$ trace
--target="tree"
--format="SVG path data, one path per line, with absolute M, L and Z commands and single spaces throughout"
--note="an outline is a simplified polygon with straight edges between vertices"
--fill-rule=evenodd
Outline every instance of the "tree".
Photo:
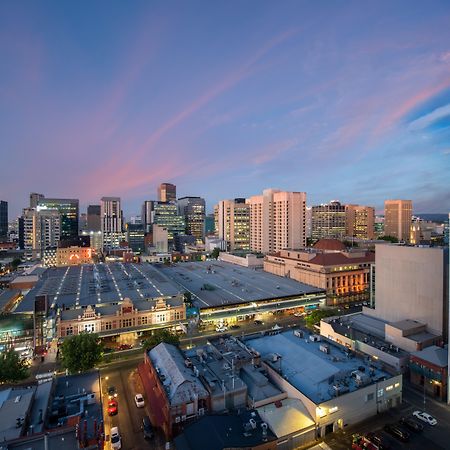
M 220 249 L 217 247 L 212 251 L 211 256 L 212 258 L 217 259 L 220 253 Z
M 399 242 L 397 238 L 393 236 L 383 236 L 378 239 L 393 243 L 397 243 Z
M 25 379 L 29 376 L 29 371 L 27 366 L 25 362 L 21 360 L 18 353 L 14 349 L 10 349 L 5 351 L 0 354 L 0 383 L 7 383 L 5 382 L 13 383 Z
M 152 335 L 145 339 L 143 343 L 143 347 L 147 350 L 151 349 L 160 343 L 163 342 L 174 345 L 179 345 L 179 337 L 166 329 L 160 329 L 154 331 L 153 335 Z
M 61 355 L 62 365 L 71 373 L 83 372 L 92 368 L 100 361 L 102 356 L 103 346 L 99 339 L 97 334 L 87 333 L 81 333 L 81 334 L 69 337 L 64 340 L 60 350 L 61 350 Z
M 185 291 L 184 294 L 184 303 L 185 303 L 190 307 L 192 307 L 193 303 L 192 302 L 192 296 L 191 292 L 187 291 Z
M 18 267 L 21 263 L 22 262 L 20 258 L 15 258 L 11 263 L 11 267 L 13 271 L 16 271 Z
M 316 309 L 308 316 L 307 316 L 305 320 L 306 324 L 309 328 L 313 328 L 315 324 L 316 325 L 319 324 L 321 319 L 332 316 L 338 315 L 337 310 L 335 309 Z

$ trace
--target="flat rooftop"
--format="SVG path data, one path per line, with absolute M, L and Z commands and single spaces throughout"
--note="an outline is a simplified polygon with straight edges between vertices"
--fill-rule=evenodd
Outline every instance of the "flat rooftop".
M 317 404 L 327 401 L 347 392 L 353 392 L 359 389 L 356 379 L 352 376 L 352 372 L 358 372 L 364 379 L 364 386 L 371 384 L 381 379 L 390 378 L 389 374 L 370 364 L 366 360 L 347 353 L 344 349 L 324 341 L 312 342 L 308 333 L 304 331 L 304 337 L 300 338 L 294 335 L 292 330 L 275 335 L 269 335 L 253 338 L 249 338 L 245 341 L 247 345 L 260 353 L 263 360 L 277 371 L 281 368 L 282 376 L 297 389 Z M 326 345 L 328 349 L 328 354 L 321 350 L 321 345 Z
M 319 293 L 325 292 L 321 289 L 307 285 L 288 278 L 281 277 L 260 270 L 248 268 L 221 261 L 203 261 L 199 262 L 180 263 L 170 266 L 158 266 L 157 270 L 168 278 L 179 287 L 180 291 L 190 291 L 193 295 L 194 305 L 201 308 L 215 307 L 230 304 L 234 304 L 300 295 Z
M 37 295 L 47 294 L 50 304 L 57 304 L 65 309 L 77 306 L 85 307 L 90 304 L 98 306 L 118 303 L 127 298 L 135 301 L 158 297 L 170 297 L 176 295 L 180 289 L 150 264 L 134 264 L 130 263 L 124 264 L 118 263 L 84 265 L 67 267 L 50 268 L 45 271 L 34 288 L 29 291 L 14 312 L 32 312 L 34 300 Z

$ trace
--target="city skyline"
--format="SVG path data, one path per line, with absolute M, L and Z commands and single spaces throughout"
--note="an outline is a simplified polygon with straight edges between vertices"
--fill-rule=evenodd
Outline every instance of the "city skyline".
M 130 6 L 113 1 L 106 11 L 100 3 L 89 6 L 89 14 L 77 4 L 0 4 L 0 53 L 6 69 L 0 74 L 1 160 L 6 170 L 2 170 L 1 199 L 9 202 L 9 219 L 16 217 L 27 204 L 30 191 L 57 198 L 79 198 L 83 211 L 88 204 L 98 204 L 102 196 L 120 196 L 127 216 L 138 213 L 144 200 L 156 199 L 157 186 L 163 182 L 176 184 L 180 196 L 193 195 L 206 198 L 208 214 L 219 200 L 248 197 L 270 187 L 291 191 L 306 191 L 308 206 L 338 198 L 343 202 L 370 205 L 382 212 L 384 199 L 412 198 L 415 212 L 444 213 L 450 209 L 448 177 L 450 149 L 450 26 L 450 4 L 433 0 L 432 5 L 419 2 L 379 2 L 362 6 L 355 2 L 314 5 L 305 2 L 212 4 L 205 2 L 179 3 L 175 9 L 168 5 L 137 2 Z

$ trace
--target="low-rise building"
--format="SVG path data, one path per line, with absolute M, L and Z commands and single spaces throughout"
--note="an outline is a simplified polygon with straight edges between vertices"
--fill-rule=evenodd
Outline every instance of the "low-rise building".
M 258 256 L 254 254 L 236 254 L 221 252 L 219 255 L 218 260 L 245 267 L 252 268 L 262 268 L 264 262 L 263 258 Z
M 296 250 L 282 250 L 274 254 L 267 255 L 264 261 L 264 270 L 277 275 L 291 278 L 300 282 L 327 290 L 327 305 L 334 305 L 358 301 L 363 301 L 369 299 L 370 266 L 376 260 L 373 252 L 355 250 L 351 251 L 346 249 L 345 245 L 335 240 L 324 239 L 317 242 L 313 248 L 307 248 Z
M 56 253 L 56 266 L 80 265 L 85 264 L 93 264 L 93 249 L 89 247 L 72 246 L 65 248 L 57 248 Z
M 244 342 L 252 350 L 261 354 L 261 364 L 266 370 L 271 381 L 291 398 L 295 398 L 301 401 L 316 424 L 318 436 L 323 436 L 328 433 L 356 423 L 399 405 L 402 399 L 402 375 L 391 376 L 376 363 L 367 362 L 367 358 L 361 358 L 355 353 L 324 340 L 319 336 L 300 330 L 290 330 L 279 334 L 247 338 Z

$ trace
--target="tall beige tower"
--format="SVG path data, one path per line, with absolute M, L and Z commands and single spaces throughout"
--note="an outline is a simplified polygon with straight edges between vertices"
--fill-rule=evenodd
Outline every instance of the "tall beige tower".
M 346 236 L 361 239 L 369 240 L 374 239 L 374 229 L 375 211 L 373 207 L 348 204 L 350 205 L 345 205 L 346 225 Z
M 412 219 L 412 200 L 385 200 L 385 213 L 384 232 L 385 236 L 391 236 L 395 237 L 400 241 L 404 241 L 409 242 L 410 236 L 410 230 Z
M 272 189 L 263 190 L 263 195 L 253 196 L 247 199 L 247 203 L 250 207 L 250 250 L 265 253 L 270 253 L 278 251 L 282 249 L 297 249 L 306 246 L 306 193 L 302 192 L 289 192 Z
M 244 198 L 237 198 L 233 200 L 224 200 L 215 205 L 214 210 L 215 225 L 216 235 L 227 243 L 227 251 L 244 250 L 250 250 L 250 236 L 249 232 L 250 222 L 250 207 L 246 203 Z

